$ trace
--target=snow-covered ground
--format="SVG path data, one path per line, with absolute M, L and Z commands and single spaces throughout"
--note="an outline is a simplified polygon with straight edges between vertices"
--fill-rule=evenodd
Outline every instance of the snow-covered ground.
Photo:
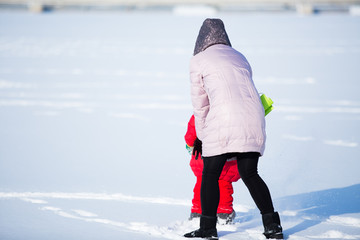
M 188 120 L 192 113 L 189 89 L 188 67 L 197 34 L 205 16 L 179 16 L 168 13 L 99 13 L 59 12 L 37 15 L 24 12 L 0 12 L 0 240 L 37 239 L 87 239 L 182 239 L 182 234 L 198 227 L 198 221 L 188 221 L 193 187 L 195 180 L 188 164 L 189 158 L 183 138 Z M 360 17 L 344 15 L 248 14 L 218 14 L 224 20 L 232 45 L 247 57 L 253 68 L 254 80 L 259 91 L 265 93 L 274 100 L 275 110 L 266 117 L 268 139 L 265 154 L 260 161 L 259 172 L 269 186 L 276 208 L 281 214 L 286 239 L 360 239 L 360 126 Z M 218 226 L 221 240 L 250 239 L 263 239 L 261 218 L 241 180 L 235 184 L 234 202 L 237 215 L 235 224 Z

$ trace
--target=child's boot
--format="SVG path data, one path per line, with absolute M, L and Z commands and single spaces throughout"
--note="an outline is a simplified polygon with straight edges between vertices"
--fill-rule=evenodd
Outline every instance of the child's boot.
M 267 239 L 283 239 L 283 234 L 279 216 L 278 212 L 273 212 L 275 213 L 270 213 L 262 215 L 262 217 L 264 228 L 264 233 L 263 233 Z
M 192 220 L 196 218 L 200 218 L 201 216 L 202 215 L 196 212 L 191 212 L 189 219 L 190 220 Z
M 223 225 L 225 224 L 229 224 L 233 223 L 234 220 L 236 216 L 236 214 L 234 210 L 230 213 L 219 213 L 217 214 L 218 218 L 218 220 L 219 224 Z

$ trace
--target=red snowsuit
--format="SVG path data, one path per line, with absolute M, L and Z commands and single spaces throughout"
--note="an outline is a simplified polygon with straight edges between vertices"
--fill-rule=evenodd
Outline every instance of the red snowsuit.
M 225 165 L 219 179 L 220 200 L 218 206 L 217 213 L 227 213 L 229 214 L 233 212 L 233 196 L 232 198 L 233 191 L 232 182 L 237 182 L 240 178 L 237 167 L 237 160 L 228 160 Z M 191 158 L 190 164 L 191 168 L 195 175 L 197 179 L 193 192 L 194 192 L 194 196 L 192 201 L 192 205 L 191 212 L 195 212 L 201 214 L 202 212 L 201 208 L 200 193 L 202 177 L 203 165 L 203 161 L 200 156 L 196 161 L 194 154 Z M 190 147 L 193 147 L 196 136 L 195 123 L 193 114 L 190 119 L 185 137 L 186 144 Z

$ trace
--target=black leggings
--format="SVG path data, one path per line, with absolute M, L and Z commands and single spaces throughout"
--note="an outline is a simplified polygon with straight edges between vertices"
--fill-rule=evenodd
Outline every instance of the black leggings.
M 201 195 L 202 215 L 207 216 L 216 216 L 220 196 L 219 191 L 218 179 L 227 160 L 228 159 L 235 156 L 237 157 L 238 170 L 243 181 L 247 187 L 255 203 L 262 214 L 270 213 L 274 212 L 274 209 L 270 193 L 268 187 L 258 174 L 257 169 L 258 161 L 260 154 L 255 152 L 250 152 L 246 153 L 230 153 L 209 157 L 203 157 L 204 163 L 201 190 Z

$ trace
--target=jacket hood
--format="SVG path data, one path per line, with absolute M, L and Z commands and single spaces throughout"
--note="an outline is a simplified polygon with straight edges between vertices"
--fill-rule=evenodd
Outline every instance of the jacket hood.
M 194 52 L 194 56 L 199 53 L 203 51 L 209 47 L 216 44 L 223 44 L 227 45 L 231 47 L 231 44 L 227 34 L 223 23 L 221 19 L 211 19 L 207 18 L 203 23 L 196 41 Z

